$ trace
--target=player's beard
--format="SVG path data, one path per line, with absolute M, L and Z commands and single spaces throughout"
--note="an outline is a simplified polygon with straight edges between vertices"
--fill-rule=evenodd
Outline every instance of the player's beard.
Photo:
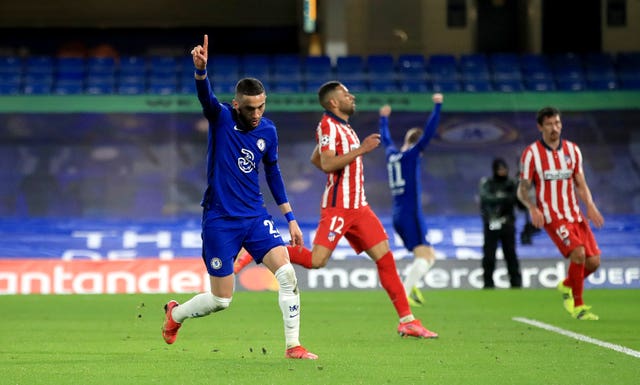
M 355 112 L 355 107 L 356 109 L 355 103 L 349 103 L 351 104 L 346 104 L 342 106 L 341 105 L 340 111 L 345 114 L 349 116 L 352 116 Z
M 249 119 L 239 113 L 240 114 L 238 114 L 243 126 L 244 126 L 246 130 L 252 130 L 256 128 L 259 124 L 260 122 L 260 118 L 258 118 L 254 126 L 252 119 Z

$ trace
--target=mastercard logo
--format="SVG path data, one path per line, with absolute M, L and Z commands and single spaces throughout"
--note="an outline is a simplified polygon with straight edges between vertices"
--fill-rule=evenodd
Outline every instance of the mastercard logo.
M 238 283 L 245 289 L 251 291 L 278 291 L 279 285 L 274 275 L 264 266 L 251 266 L 244 268 L 238 277 Z

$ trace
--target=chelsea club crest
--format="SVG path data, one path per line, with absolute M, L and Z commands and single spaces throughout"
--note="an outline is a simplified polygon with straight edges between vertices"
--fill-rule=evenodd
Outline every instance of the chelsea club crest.
M 212 268 L 215 270 L 217 270 L 221 268 L 222 267 L 222 263 L 220 259 L 221 258 L 216 257 L 212 259 L 210 263 Z
M 265 150 L 266 144 L 264 139 L 260 138 L 257 142 L 256 144 L 260 151 L 263 152 Z

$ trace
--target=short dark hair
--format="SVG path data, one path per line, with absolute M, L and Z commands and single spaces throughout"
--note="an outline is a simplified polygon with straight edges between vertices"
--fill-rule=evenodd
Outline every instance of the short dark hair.
M 265 93 L 265 89 L 261 81 L 255 78 L 243 78 L 238 81 L 235 88 L 236 90 L 236 95 L 240 95 L 253 96 L 259 95 Z
M 560 115 L 560 111 L 557 108 L 548 106 L 541 109 L 537 112 L 536 122 L 541 126 L 545 118 L 554 117 L 552 116 Z
M 326 108 L 327 99 L 327 95 L 332 92 L 337 88 L 342 85 L 342 83 L 338 81 L 333 80 L 325 83 L 319 88 L 318 93 L 318 99 L 320 104 L 325 108 Z

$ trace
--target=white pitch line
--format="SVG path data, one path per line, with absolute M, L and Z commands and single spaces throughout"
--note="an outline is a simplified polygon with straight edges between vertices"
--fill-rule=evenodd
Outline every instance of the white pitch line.
M 640 358 L 640 352 L 623 346 L 603 341 L 570 331 L 535 320 L 519 317 L 512 317 L 514 321 L 520 322 L 557 333 L 581 341 L 586 342 L 632 356 L 636 358 Z

